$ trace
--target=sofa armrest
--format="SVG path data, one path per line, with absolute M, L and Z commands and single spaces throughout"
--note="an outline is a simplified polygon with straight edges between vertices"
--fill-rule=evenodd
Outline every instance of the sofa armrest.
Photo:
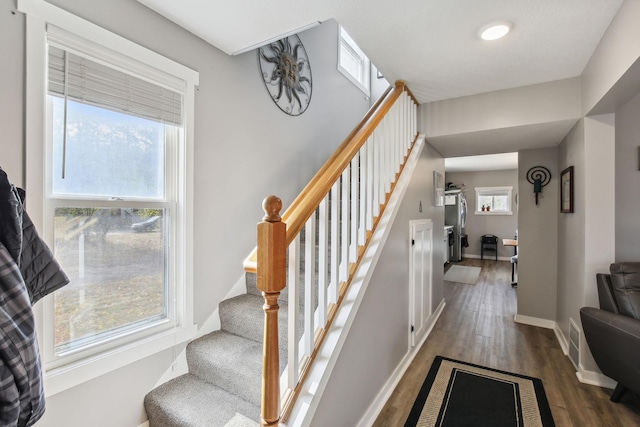
M 635 392 L 640 394 L 640 334 L 640 320 L 598 309 L 589 307 L 585 307 L 580 310 L 580 315 L 586 340 L 596 363 L 602 372 Z

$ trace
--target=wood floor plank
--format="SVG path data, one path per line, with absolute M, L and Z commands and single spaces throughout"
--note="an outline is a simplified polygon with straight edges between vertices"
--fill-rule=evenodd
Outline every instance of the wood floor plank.
M 510 262 L 467 259 L 455 264 L 483 267 L 476 285 L 444 282 L 444 297 L 447 304 L 437 324 L 409 367 L 373 425 L 377 427 L 403 426 L 426 375 L 435 357 L 439 355 L 542 379 L 556 426 L 561 427 L 640 427 L 640 397 L 628 392 L 619 404 L 609 401 L 611 390 L 580 383 L 570 361 L 563 353 L 552 330 L 515 323 L 517 289 L 511 287 L 511 267 Z

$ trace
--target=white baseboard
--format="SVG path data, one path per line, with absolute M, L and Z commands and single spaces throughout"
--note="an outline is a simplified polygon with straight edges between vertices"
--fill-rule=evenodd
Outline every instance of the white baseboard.
M 597 386 L 611 389 L 615 389 L 617 382 L 601 373 L 597 372 L 591 371 L 586 370 L 580 365 L 576 375 L 580 382 L 583 383 Z
M 553 329 L 556 337 L 562 349 L 564 355 L 568 357 L 569 351 L 569 345 L 568 341 L 564 335 L 558 324 L 554 321 L 555 325 Z
M 408 352 L 396 368 L 356 426 L 372 426 L 383 408 L 422 346 L 432 331 L 446 304 L 443 298 L 432 317 L 429 328 L 422 340 Z
M 149 421 L 145 421 L 145 422 L 139 425 L 138 427 L 149 427 L 150 423 L 149 425 Z
M 462 258 L 477 259 L 481 259 L 481 255 L 473 254 L 463 254 Z M 510 261 L 511 257 L 498 256 L 498 260 L 501 261 Z M 487 256 L 486 260 L 495 260 L 495 256 Z
M 615 381 L 601 373 L 593 371 L 585 370 L 581 364 L 576 371 L 576 376 L 581 383 L 607 388 L 614 389 L 617 384 Z M 569 355 L 569 342 L 560 328 L 558 324 L 554 321 L 555 325 L 553 329 L 556 336 L 557 340 L 561 347 L 564 355 L 568 357 Z M 520 323 L 526 323 L 525 321 Z
M 556 322 L 552 320 L 538 318 L 517 314 L 516 314 L 514 318 L 514 322 L 518 323 L 555 330 Z

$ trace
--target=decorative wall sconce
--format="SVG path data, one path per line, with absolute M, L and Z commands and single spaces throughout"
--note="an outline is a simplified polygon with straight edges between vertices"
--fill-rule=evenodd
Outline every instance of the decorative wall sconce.
M 550 181 L 551 175 L 550 171 L 546 168 L 542 166 L 535 166 L 530 169 L 527 173 L 527 179 L 534 187 L 533 192 L 534 190 L 536 205 L 538 205 L 538 193 L 542 192 L 542 188 L 547 185 Z

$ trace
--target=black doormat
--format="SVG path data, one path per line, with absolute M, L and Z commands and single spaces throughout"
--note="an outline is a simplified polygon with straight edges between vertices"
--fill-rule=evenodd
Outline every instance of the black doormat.
M 440 356 L 436 356 L 422 387 L 415 401 L 404 427 L 463 427 L 467 426 L 482 427 L 555 427 L 542 382 L 540 379 L 493 369 L 451 359 Z

